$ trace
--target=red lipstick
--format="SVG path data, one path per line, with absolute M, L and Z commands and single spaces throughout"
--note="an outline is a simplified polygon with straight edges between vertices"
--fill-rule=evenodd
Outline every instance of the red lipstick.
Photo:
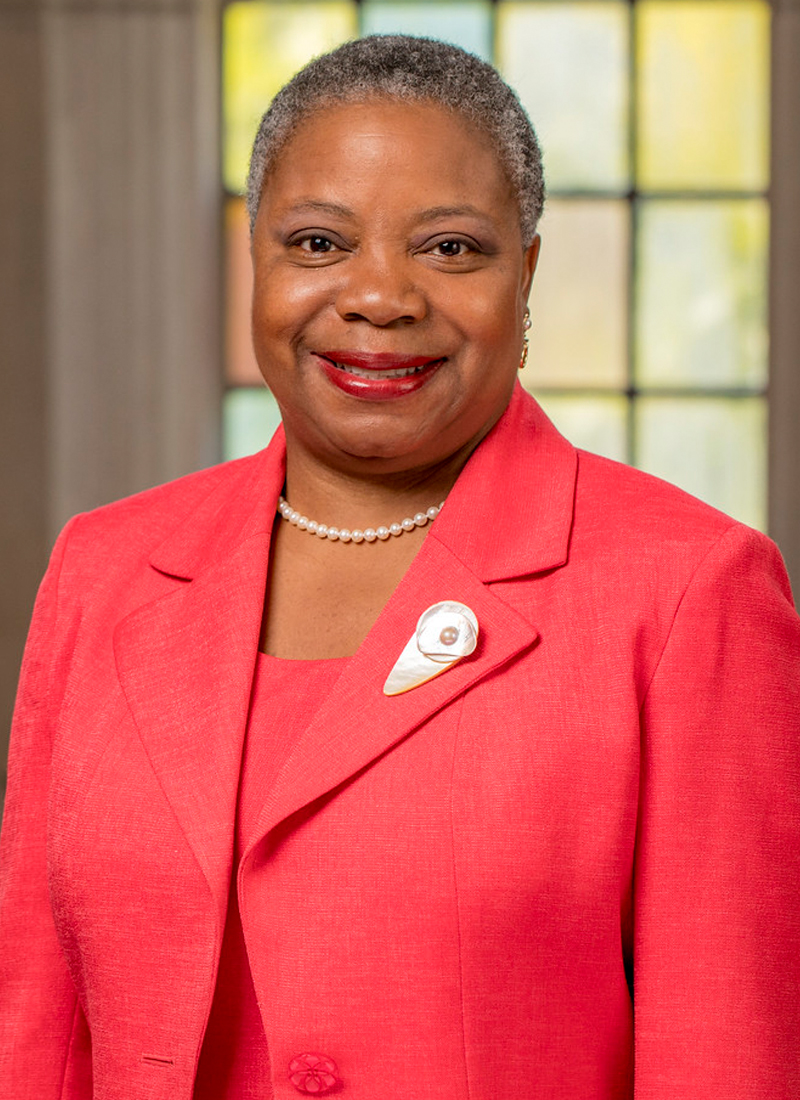
M 360 351 L 329 350 L 323 353 L 315 353 L 323 371 L 330 382 L 349 395 L 372 401 L 391 400 L 413 393 L 426 384 L 444 362 L 444 358 L 434 358 L 430 356 L 412 356 L 393 353 L 368 353 Z

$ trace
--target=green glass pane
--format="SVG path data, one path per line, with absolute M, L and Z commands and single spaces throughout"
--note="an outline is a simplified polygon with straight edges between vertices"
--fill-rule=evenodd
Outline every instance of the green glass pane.
M 313 57 L 357 36 L 357 5 L 352 2 L 289 0 L 271 3 L 245 0 L 228 5 L 223 11 L 223 171 L 225 185 L 230 192 L 243 192 L 253 139 L 262 114 L 275 94 L 288 79 Z
M 615 0 L 603 2 L 500 2 L 497 6 L 496 58 L 501 71 L 517 91 L 539 135 L 544 153 L 545 177 L 551 189 L 597 189 L 626 191 L 629 185 L 628 128 L 629 4 Z
M 766 400 L 761 398 L 678 398 L 644 397 L 637 400 L 635 413 L 636 465 L 668 480 L 751 526 L 764 530 L 766 526 Z
M 694 3 L 671 0 L 641 0 L 637 5 L 637 173 L 641 189 L 766 189 L 768 178 L 770 5 L 764 0 L 700 0 Z
M 270 391 L 263 387 L 258 389 L 252 388 L 231 389 L 226 393 L 223 403 L 223 454 L 225 459 L 234 459 L 257 452 L 268 444 L 281 419 L 277 404 Z
M 767 287 L 768 209 L 765 201 L 756 199 L 716 201 L 644 201 L 639 208 L 639 231 L 637 235 L 637 305 L 636 340 L 637 382 L 642 386 L 721 386 L 762 388 L 767 382 Z
M 542 248 L 530 300 L 532 319 L 529 357 L 523 380 L 528 387 L 624 387 L 626 383 L 627 335 L 627 291 L 630 220 L 628 205 L 622 200 L 561 200 L 550 200 L 541 223 Z
M 618 461 L 626 461 L 628 451 L 627 440 L 627 399 L 621 395 L 578 395 L 566 393 L 549 393 L 535 392 L 536 399 L 561 433 L 576 446 Z
M 362 4 L 361 27 L 363 35 L 400 33 L 438 38 L 455 44 L 490 61 L 492 56 L 491 3 L 480 0 L 435 0 L 431 2 L 405 2 L 389 0 L 365 0 Z

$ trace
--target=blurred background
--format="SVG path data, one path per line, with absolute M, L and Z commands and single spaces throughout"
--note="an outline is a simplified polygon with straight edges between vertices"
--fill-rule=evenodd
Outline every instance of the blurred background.
M 277 89 L 309 58 L 355 36 L 398 31 L 444 37 L 492 61 L 517 90 L 541 137 L 550 199 L 540 228 L 544 247 L 531 298 L 531 353 L 522 380 L 572 442 L 664 477 L 776 538 L 798 587 L 800 569 L 800 0 L 275 0 L 0 0 L 0 111 L 3 157 L 0 177 L 0 332 L 2 336 L 0 423 L 0 758 L 32 600 L 57 531 L 70 515 L 219 460 L 260 449 L 278 422 L 276 406 L 260 380 L 249 343 L 250 270 L 242 193 L 250 145 L 261 113 Z

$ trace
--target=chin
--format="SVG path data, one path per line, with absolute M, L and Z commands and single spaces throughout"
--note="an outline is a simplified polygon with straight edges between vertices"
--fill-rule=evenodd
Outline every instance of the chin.
M 371 443 L 356 444 L 343 448 L 342 453 L 346 459 L 358 462 L 368 462 L 374 464 L 380 464 L 400 470 L 417 466 L 423 459 L 413 453 L 408 453 L 398 448 L 393 444 Z
M 328 434 L 328 442 L 331 449 L 353 460 L 378 461 L 403 464 L 413 466 L 424 460 L 430 444 L 415 434 L 400 432 L 398 424 L 361 425 L 350 431 L 333 431 Z

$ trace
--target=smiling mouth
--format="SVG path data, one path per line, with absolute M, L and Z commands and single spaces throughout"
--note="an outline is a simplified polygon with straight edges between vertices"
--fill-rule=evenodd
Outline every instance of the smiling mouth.
M 440 364 L 443 360 L 431 360 L 420 365 L 406 368 L 388 369 L 381 369 L 377 371 L 373 369 L 366 369 L 350 364 L 345 364 L 329 359 L 328 361 L 338 370 L 362 378 L 368 379 L 372 381 L 398 379 L 408 377 L 422 372 L 435 364 Z
M 349 397 L 370 402 L 388 401 L 408 397 L 425 387 L 447 360 L 447 356 L 441 357 L 405 354 L 398 352 L 369 352 L 358 350 L 329 348 L 326 353 L 318 352 L 313 353 L 330 383 Z

